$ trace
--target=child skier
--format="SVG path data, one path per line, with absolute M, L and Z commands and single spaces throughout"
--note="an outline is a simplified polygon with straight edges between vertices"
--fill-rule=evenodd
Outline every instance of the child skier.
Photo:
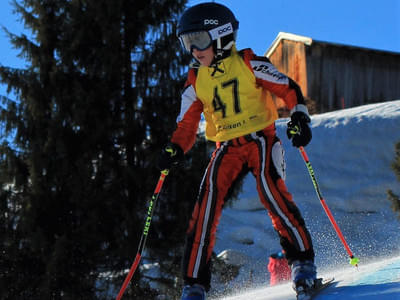
M 200 186 L 200 190 L 188 228 L 182 266 L 185 285 L 183 289 L 182 300 L 203 300 L 210 287 L 211 274 L 210 263 L 217 227 L 227 192 L 239 174 L 244 170 L 250 170 L 255 177 L 260 200 L 266 209 L 278 234 L 292 272 L 293 287 L 299 294 L 312 288 L 316 277 L 316 268 L 314 264 L 314 252 L 311 238 L 300 213 L 285 185 L 285 165 L 281 143 L 277 136 L 274 123 L 278 116 L 277 109 L 272 101 L 266 101 L 266 93 L 269 91 L 282 98 L 291 112 L 291 120 L 288 124 L 287 136 L 295 147 L 306 146 L 312 138 L 308 124 L 310 120 L 300 88 L 293 80 L 278 71 L 266 57 L 256 56 L 251 49 L 237 51 L 235 41 L 239 23 L 231 11 L 223 5 L 212 2 L 196 5 L 186 10 L 181 17 L 178 26 L 177 35 L 183 46 L 197 60 L 197 65 L 189 68 L 188 77 L 182 95 L 181 110 L 177 120 L 177 126 L 168 145 L 161 152 L 159 166 L 160 170 L 167 169 L 179 162 L 183 156 L 194 144 L 202 112 L 206 122 L 206 138 L 217 143 Z

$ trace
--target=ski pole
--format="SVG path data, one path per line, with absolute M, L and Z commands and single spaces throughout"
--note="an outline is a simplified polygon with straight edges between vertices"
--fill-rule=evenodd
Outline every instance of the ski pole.
M 154 192 L 150 200 L 148 209 L 147 214 L 145 219 L 145 223 L 142 235 L 140 241 L 137 253 L 134 261 L 127 276 L 126 277 L 124 282 L 115 300 L 120 300 L 122 297 L 128 285 L 138 266 L 141 259 L 142 252 L 144 248 L 149 230 L 154 209 L 159 195 L 164 182 L 165 177 L 168 175 L 169 171 L 170 170 L 166 169 L 162 170 L 157 184 Z
M 330 210 L 321 194 L 315 175 L 315 173 L 312 167 L 308 157 L 305 151 L 304 147 L 300 146 L 299 150 L 306 165 L 310 176 L 314 186 L 316 192 L 319 198 L 321 204 L 328 217 L 338 236 L 342 242 L 350 258 L 349 263 L 354 266 L 358 266 L 359 259 L 355 257 L 354 256 L 343 235 Z

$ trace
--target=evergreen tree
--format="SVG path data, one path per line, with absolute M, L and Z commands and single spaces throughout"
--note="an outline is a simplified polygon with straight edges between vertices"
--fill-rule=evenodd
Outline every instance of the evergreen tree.
M 395 159 L 392 164 L 392 168 L 399 182 L 400 180 L 400 142 L 398 142 L 395 146 Z M 394 212 L 398 213 L 398 217 L 400 220 L 400 197 L 393 192 L 392 190 L 388 190 L 388 195 L 389 199 L 391 202 L 391 206 Z
M 176 16 L 184 9 L 185 0 L 44 0 L 38 1 L 22 0 L 13 2 L 17 12 L 32 33 L 31 37 L 9 33 L 11 41 L 28 63 L 26 69 L 15 69 L 0 65 L 0 81 L 8 85 L 8 89 L 16 95 L 16 99 L 1 98 L 5 108 L 0 113 L 3 137 L 0 149 L 0 228 L 3 250 L 0 260 L 0 299 L 106 299 L 115 296 L 107 294 L 114 285 L 114 291 L 119 288 L 125 276 L 119 272 L 130 267 L 142 232 L 147 199 L 152 193 L 159 175 L 153 163 L 175 125 L 175 119 L 179 109 L 180 93 L 185 78 L 183 72 L 190 58 L 181 55 L 175 35 Z M 197 164 L 187 172 L 171 171 L 151 228 L 146 255 L 150 260 L 162 262 L 162 270 L 166 268 L 177 269 L 176 264 L 180 257 L 183 237 L 206 159 L 192 159 Z M 140 283 L 146 280 L 138 271 L 125 297 L 149 299 L 155 294 L 145 290 Z M 200 141 L 191 152 L 192 156 L 204 156 L 205 142 Z

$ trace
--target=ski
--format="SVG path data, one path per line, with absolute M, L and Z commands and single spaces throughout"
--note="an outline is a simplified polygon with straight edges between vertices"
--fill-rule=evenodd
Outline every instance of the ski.
M 319 278 L 315 281 L 314 286 L 315 287 L 307 291 L 303 291 L 298 293 L 297 296 L 297 300 L 311 300 L 315 298 L 320 292 L 328 287 L 334 283 L 334 278 L 327 278 L 325 279 Z

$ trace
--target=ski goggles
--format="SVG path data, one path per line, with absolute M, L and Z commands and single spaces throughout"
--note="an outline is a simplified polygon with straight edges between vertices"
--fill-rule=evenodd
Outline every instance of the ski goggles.
M 179 36 L 179 41 L 180 39 L 181 43 L 187 52 L 192 53 L 193 49 L 195 48 L 200 51 L 202 51 L 206 49 L 211 46 L 212 42 L 212 39 L 208 31 L 200 31 L 196 32 L 191 32 L 183 34 Z

